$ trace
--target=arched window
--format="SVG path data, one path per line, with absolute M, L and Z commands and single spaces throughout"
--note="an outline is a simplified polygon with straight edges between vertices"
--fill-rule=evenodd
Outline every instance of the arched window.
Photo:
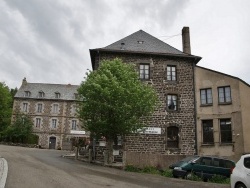
M 179 128 L 175 126 L 171 126 L 167 128 L 167 147 L 170 148 L 179 148 Z

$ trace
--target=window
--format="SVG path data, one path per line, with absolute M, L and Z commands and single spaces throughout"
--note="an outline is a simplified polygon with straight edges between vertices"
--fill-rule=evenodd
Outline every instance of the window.
M 37 128 L 40 128 L 41 122 L 41 118 L 36 118 L 36 124 L 35 124 Z
M 31 93 L 30 91 L 25 91 L 24 96 L 26 97 L 30 97 Z
M 250 169 L 250 157 L 246 157 L 244 160 L 244 166 L 249 169 Z
M 172 127 L 168 127 L 167 130 L 167 147 L 170 148 L 178 148 L 179 146 L 179 135 L 178 137 L 179 132 L 179 128 L 175 126 L 170 126 Z
M 42 105 L 43 104 L 39 103 L 37 105 L 37 111 L 38 113 L 42 113 Z
M 202 122 L 203 138 L 203 144 L 213 144 L 214 142 L 213 127 L 213 121 L 211 120 L 203 120 Z
M 60 98 L 60 93 L 58 92 L 55 93 L 55 98 L 58 99 Z
M 228 87 L 219 87 L 218 89 L 219 103 L 230 103 L 231 101 L 231 91 L 230 86 L 226 86 Z
M 176 66 L 170 65 L 168 65 L 167 68 L 167 80 L 170 81 L 176 81 Z
M 208 157 L 202 157 L 200 160 L 200 164 L 202 165 L 211 166 L 212 164 L 212 158 Z
M 201 104 L 203 105 L 212 104 L 212 89 L 201 89 L 200 92 Z
M 177 95 L 168 94 L 167 97 L 167 110 L 172 110 L 176 111 L 177 109 Z
M 77 123 L 76 125 L 77 121 L 76 120 L 72 120 L 72 128 L 70 129 L 75 130 L 76 130 L 76 129 Z
M 22 111 L 24 112 L 28 112 L 28 103 L 23 103 Z
M 59 105 L 57 104 L 53 104 L 52 111 L 54 113 L 58 113 Z
M 232 136 L 231 121 L 230 119 L 221 119 L 220 122 L 220 129 L 221 139 L 221 143 L 232 143 Z
M 148 80 L 150 78 L 149 71 L 149 64 L 140 64 L 140 79 L 144 80 Z
M 45 95 L 43 91 L 40 91 L 38 94 L 39 99 L 40 98 L 43 98 Z
M 55 129 L 56 129 L 57 125 L 57 119 L 52 119 L 52 128 Z
M 74 93 L 74 99 L 78 99 L 79 98 L 78 93 Z

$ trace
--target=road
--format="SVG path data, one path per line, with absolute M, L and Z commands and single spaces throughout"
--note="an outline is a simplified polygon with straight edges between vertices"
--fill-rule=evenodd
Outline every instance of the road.
M 83 187 L 88 188 L 111 187 L 118 188 L 140 188 L 144 187 L 161 188 L 200 188 L 205 187 L 214 188 L 212 187 L 221 188 L 229 188 L 229 185 L 223 185 L 208 183 L 187 181 L 179 179 L 167 178 L 155 175 L 127 172 L 120 170 L 96 165 L 61 157 L 64 154 L 68 153 L 67 151 L 63 151 L 42 149 L 28 148 L 0 145 L 0 156 L 4 157 L 8 163 L 9 170 L 5 188 L 59 188 L 79 188 Z

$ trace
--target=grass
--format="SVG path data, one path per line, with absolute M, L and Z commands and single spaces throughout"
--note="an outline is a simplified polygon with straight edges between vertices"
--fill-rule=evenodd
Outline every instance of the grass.
M 143 168 L 139 168 L 132 165 L 128 165 L 125 167 L 125 171 L 141 173 L 154 174 L 155 174 L 170 178 L 173 178 L 172 170 L 171 169 L 167 169 L 163 171 L 164 170 L 160 170 L 156 167 L 148 166 Z M 220 175 L 215 175 L 210 179 L 207 181 L 213 183 L 226 184 L 230 184 L 230 179 L 228 178 L 226 178 Z M 203 181 L 202 178 L 199 177 L 193 173 L 191 173 L 190 178 L 189 176 L 188 180 L 195 181 Z

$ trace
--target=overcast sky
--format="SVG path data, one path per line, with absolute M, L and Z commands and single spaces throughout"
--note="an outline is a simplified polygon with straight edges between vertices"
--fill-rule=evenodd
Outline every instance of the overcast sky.
M 250 0 L 211 0 L 207 1 L 191 0 L 88 0 L 0 0 L 0 82 L 4 82 L 11 88 L 20 87 L 22 79 L 26 77 L 28 82 L 37 83 L 80 84 L 87 69 L 91 69 L 89 49 L 104 47 L 116 41 L 141 29 L 182 51 L 181 30 L 183 26 L 190 26 L 191 48 L 192 54 L 203 57 L 198 65 L 228 74 L 238 77 L 250 84 Z M 165 37 L 177 35 L 171 38 Z

